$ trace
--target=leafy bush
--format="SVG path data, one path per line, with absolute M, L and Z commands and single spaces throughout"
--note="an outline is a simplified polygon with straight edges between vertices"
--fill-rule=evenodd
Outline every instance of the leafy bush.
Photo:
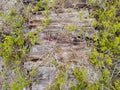
M 81 70 L 74 69 L 73 72 L 73 76 L 74 74 L 76 81 L 77 79 L 77 85 L 72 85 L 71 90 L 81 90 L 86 88 L 87 84 L 86 82 L 87 74 L 85 69 L 81 69 Z
M 25 78 L 29 76 L 26 76 L 26 71 L 23 67 L 25 55 L 28 53 L 31 46 L 32 45 L 34 45 L 36 41 L 36 36 L 32 33 L 23 33 L 22 29 L 25 23 L 26 23 L 26 19 L 22 14 L 20 15 L 18 11 L 15 9 L 13 9 L 9 11 L 10 12 L 6 14 L 4 11 L 1 11 L 0 17 L 2 18 L 2 22 L 4 25 L 2 26 L 4 26 L 1 32 L 3 33 L 1 34 L 2 40 L 0 42 L 0 58 L 1 56 L 4 60 L 6 70 L 2 72 L 2 75 L 4 80 L 3 85 L 2 85 L 5 90 L 22 90 L 22 89 L 27 87 L 30 84 L 31 80 L 30 78 Z M 11 79 L 13 80 L 12 81 L 8 79 L 7 80 L 5 79 L 9 77 Z M 30 77 L 35 76 L 31 74 Z M 8 29 L 8 31 L 5 30 Z M 13 76 L 15 78 L 12 78 Z M 31 71 L 30 73 L 32 73 Z M 8 75 L 10 76 L 7 76 Z
M 118 77 L 118 72 L 119 74 L 120 70 L 118 70 L 118 67 L 120 67 L 119 61 L 120 57 L 120 30 L 119 26 L 120 27 L 119 23 L 120 15 L 118 16 L 116 16 L 117 13 L 120 8 L 120 7 L 117 7 L 120 5 L 120 1 L 118 0 L 105 0 L 107 1 L 103 1 L 102 6 L 104 7 L 101 7 L 101 5 L 97 4 L 98 9 L 94 10 L 92 14 L 92 16 L 96 18 L 96 20 L 93 25 L 94 26 L 98 28 L 96 28 L 99 32 L 98 36 L 96 36 L 94 40 L 95 42 L 93 46 L 93 50 L 91 54 L 90 59 L 91 63 L 95 65 L 96 69 L 100 69 L 101 70 L 100 81 L 99 79 L 99 84 L 104 90 L 120 90 L 117 88 L 120 88 L 115 86 L 115 83 L 116 81 L 118 85 L 120 81 L 120 79 Z M 94 4 L 96 3 L 92 3 L 92 5 Z M 116 69 L 116 65 L 118 66 Z M 96 90 L 98 90 L 97 88 Z M 114 86 L 114 89 L 113 88 Z

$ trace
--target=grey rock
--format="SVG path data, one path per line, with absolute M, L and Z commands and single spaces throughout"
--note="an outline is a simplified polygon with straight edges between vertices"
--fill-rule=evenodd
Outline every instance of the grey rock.
M 69 69 L 67 71 L 69 79 L 68 80 L 65 84 L 65 90 L 70 90 L 70 82 L 73 82 L 76 86 L 77 82 L 74 77 L 73 74 L 72 70 L 75 68 L 82 69 L 82 68 L 86 69 L 88 76 L 88 78 L 86 80 L 87 82 L 92 83 L 99 79 L 99 71 L 94 71 L 94 70 L 93 66 L 89 63 L 89 56 L 91 49 L 91 47 L 87 47 L 87 42 L 85 41 L 77 40 L 79 41 L 75 42 L 74 37 L 76 37 L 78 36 L 78 32 L 82 30 L 81 28 L 85 28 L 85 31 L 83 32 L 83 36 L 86 37 L 92 38 L 94 34 L 96 32 L 92 26 L 91 25 L 92 21 L 94 21 L 90 18 L 89 20 L 89 15 L 88 10 L 84 9 L 80 9 L 79 11 L 73 8 L 75 5 L 80 8 L 81 8 L 87 5 L 86 2 L 86 0 L 60 0 L 66 2 L 61 2 L 59 7 L 57 8 L 59 9 L 58 11 L 50 10 L 50 19 L 51 21 L 49 25 L 44 29 L 42 33 L 38 34 L 38 40 L 43 40 L 42 43 L 42 44 L 35 45 L 31 47 L 30 51 L 28 54 L 28 59 L 25 63 L 24 61 L 24 68 L 29 71 L 35 68 L 37 69 L 37 73 L 36 76 L 32 77 L 33 82 L 37 82 L 36 83 L 32 83 L 32 90 L 44 90 L 50 86 L 50 84 L 54 83 L 54 81 L 56 77 L 59 73 L 59 69 L 56 67 L 54 65 L 51 59 L 51 58 L 55 60 L 61 66 L 69 65 Z M 41 28 L 43 27 L 40 22 L 44 19 L 42 14 L 44 11 L 43 12 L 42 10 L 41 15 L 32 15 L 30 22 L 28 26 L 32 26 L 30 28 L 31 32 L 32 32 L 36 31 L 36 27 L 40 27 Z M 72 24 L 77 26 L 77 30 L 73 31 L 74 32 L 69 32 L 69 30 L 65 30 L 64 27 Z M 28 3 L 35 3 L 39 0 L 23 0 L 24 4 L 25 2 L 27 6 Z M 4 1 L 2 1 L 3 4 L 8 3 L 4 6 L 4 5 L 2 5 L 2 7 L 4 10 L 8 10 L 9 8 L 5 6 L 11 4 L 9 3 Z M 10 0 L 13 7 L 16 2 L 16 0 Z M 83 17 L 81 18 L 78 17 L 79 12 L 83 14 Z M 0 68 L 1 70 L 2 65 L 1 61 L 0 64 Z M 76 45 L 73 43 L 77 43 Z M 51 51 L 48 53 L 46 52 Z M 29 31 L 28 29 L 27 32 Z M 30 89 L 25 89 L 28 90 Z M 0 80 L 1 82 L 1 78 Z
M 85 3 L 79 3 L 81 4 L 76 4 L 75 8 L 82 8 L 87 7 L 87 4 Z

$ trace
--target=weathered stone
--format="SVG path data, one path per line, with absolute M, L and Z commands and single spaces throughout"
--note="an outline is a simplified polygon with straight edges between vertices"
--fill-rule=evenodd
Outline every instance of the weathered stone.
M 93 67 L 92 66 L 89 62 L 89 55 L 91 51 L 91 47 L 87 47 L 87 41 L 83 40 L 83 38 L 79 37 L 77 36 L 79 36 L 78 32 L 83 30 L 82 36 L 85 38 L 86 37 L 92 38 L 95 32 L 94 28 L 90 25 L 94 20 L 93 18 L 89 18 L 89 13 L 87 9 L 81 9 L 77 10 L 72 7 L 78 6 L 77 7 L 81 8 L 87 5 L 85 0 L 60 0 L 60 2 L 58 2 L 58 6 L 55 12 L 52 8 L 49 12 L 51 14 L 49 15 L 50 19 L 50 24 L 45 27 L 43 31 L 39 34 L 38 35 L 38 40 L 42 40 L 42 42 L 37 45 L 32 46 L 29 53 L 28 53 L 26 62 L 24 62 L 24 68 L 29 71 L 35 68 L 37 69 L 37 73 L 35 77 L 32 78 L 35 83 L 32 83 L 32 90 L 44 90 L 49 87 L 50 84 L 52 84 L 59 73 L 59 69 L 54 65 L 52 60 L 55 60 L 60 66 L 69 65 L 69 69 L 67 70 L 69 79 L 68 80 L 65 84 L 65 90 L 70 90 L 71 86 L 70 85 L 71 80 L 76 86 L 77 82 L 73 76 L 73 72 L 72 70 L 76 68 L 78 69 L 82 69 L 82 68 L 86 69 L 88 76 L 89 77 L 85 80 L 89 83 L 94 83 L 97 79 L 98 81 L 99 71 L 94 71 Z M 37 27 L 43 28 L 41 22 L 45 20 L 45 18 L 41 18 L 45 15 L 43 13 L 46 11 L 39 11 L 40 15 L 35 14 L 34 13 L 30 19 L 29 18 L 29 23 L 28 27 L 30 28 L 30 32 L 35 32 Z M 74 25 L 78 28 L 74 31 L 69 32 L 69 30 L 65 30 L 64 28 L 69 25 Z M 23 0 L 23 2 L 27 4 L 30 3 L 35 3 L 39 0 Z M 82 14 L 82 17 L 79 17 L 79 14 Z M 7 9 L 3 6 L 5 10 Z M 1 77 L 0 80 L 1 82 Z
M 13 0 L 5 1 L 7 0 L 2 0 L 0 3 L 1 8 L 6 12 L 8 12 L 10 10 L 14 7 L 15 7 L 15 5 L 17 2 L 17 0 Z
M 77 8 L 83 8 L 87 6 L 87 4 L 85 3 L 81 3 L 83 4 L 78 4 L 74 7 Z

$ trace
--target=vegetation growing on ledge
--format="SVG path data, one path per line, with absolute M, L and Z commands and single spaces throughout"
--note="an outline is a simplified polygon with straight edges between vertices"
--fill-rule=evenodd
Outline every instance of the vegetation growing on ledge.
M 97 90 L 119 90 L 120 88 L 120 68 L 119 70 L 120 64 L 120 15 L 117 15 L 117 14 L 120 9 L 120 0 L 105 0 L 101 5 L 93 3 L 92 5 L 97 5 L 98 9 L 95 10 L 91 15 L 96 18 L 96 20 L 93 24 L 99 32 L 97 36 L 94 37 L 94 40 L 95 42 L 93 46 L 93 49 L 90 56 L 90 61 L 94 66 L 95 64 L 95 69 L 100 70 L 101 70 L 101 76 L 100 74 L 99 84 L 98 84 L 100 88 L 96 89 Z
M 73 70 L 73 73 L 75 77 L 78 82 L 77 85 L 72 84 L 71 90 L 120 90 L 120 52 L 120 14 L 118 14 L 118 12 L 120 9 L 120 0 L 107 0 L 103 1 L 100 5 L 98 2 L 94 2 L 91 0 L 90 1 L 90 7 L 94 8 L 90 16 L 96 18 L 92 25 L 99 31 L 97 35 L 95 35 L 93 40 L 94 42 L 92 46 L 93 47 L 91 52 L 90 59 L 91 65 L 92 63 L 95 69 L 96 70 L 100 70 L 99 80 L 95 82 L 92 84 L 87 83 L 85 79 L 87 78 L 87 72 L 86 74 L 85 70 L 76 70 L 78 69 Z M 66 74 L 65 76 L 59 77 L 58 81 L 59 80 L 63 80 L 60 84 L 56 83 L 56 87 L 54 84 L 54 86 L 55 89 L 52 90 L 62 90 L 61 87 L 61 86 L 66 79 L 62 79 L 68 76 Z M 73 26 L 67 27 L 67 29 L 70 28 L 71 32 L 75 27 Z M 97 6 L 97 10 L 96 8 Z
M 76 84 L 72 82 L 71 83 L 71 90 L 120 90 L 120 14 L 118 13 L 120 10 L 120 0 L 105 0 L 100 4 L 96 2 L 93 2 L 93 0 L 89 0 L 89 6 L 93 8 L 93 10 L 90 17 L 92 17 L 96 19 L 92 25 L 95 27 L 98 32 L 99 33 L 94 36 L 93 41 L 92 49 L 90 57 L 90 62 L 94 67 L 95 70 L 99 70 L 100 71 L 99 80 L 91 84 L 86 81 L 87 77 L 88 77 L 87 73 L 85 69 L 78 70 L 77 68 L 72 69 L 72 73 L 74 77 L 77 82 Z M 2 73 L 2 77 L 3 77 L 5 81 L 2 87 L 6 90 L 22 90 L 26 87 L 30 86 L 32 80 L 31 76 L 32 77 L 36 75 L 36 69 L 34 69 L 30 72 L 29 73 L 29 77 L 27 76 L 28 74 L 24 69 L 23 66 L 25 59 L 24 59 L 26 55 L 29 51 L 32 45 L 34 45 L 37 39 L 37 34 L 42 30 L 40 29 L 36 32 L 30 32 L 24 33 L 22 30 L 30 17 L 29 16 L 28 18 L 26 13 L 30 13 L 32 8 L 32 6 L 28 5 L 30 6 L 25 6 L 21 15 L 16 11 L 18 10 L 12 9 L 7 15 L 2 11 L 0 11 L 0 16 L 2 19 L 3 24 L 4 22 L 4 28 L 2 29 L 0 26 L 0 30 L 8 30 L 11 31 L 8 33 L 4 31 L 0 31 L 1 32 L 2 40 L 0 37 L 0 57 L 4 58 L 5 66 L 6 70 Z M 65 84 L 68 80 L 68 74 L 67 70 L 70 66 L 59 66 L 59 63 L 54 60 L 53 59 L 53 63 L 58 69 L 60 71 L 58 75 L 55 79 L 55 83 L 50 85 L 50 90 L 62 90 L 65 88 Z M 46 19 L 42 21 L 43 29 L 48 25 L 50 24 L 50 23 L 49 9 L 53 7 L 49 6 L 49 0 L 45 0 L 45 2 L 43 3 L 44 0 L 39 0 L 33 8 L 36 13 L 40 10 L 45 10 L 43 17 Z M 70 31 L 71 32 L 73 32 L 78 28 L 74 25 L 71 24 L 67 26 L 63 29 Z M 11 83 L 11 81 L 6 81 L 5 79 L 7 75 L 12 76 L 11 73 L 12 71 L 14 74 L 14 78 Z M 84 32 L 84 28 L 82 28 L 82 31 L 78 33 L 80 36 Z M 81 19 L 83 15 L 79 14 L 80 15 L 78 15 Z

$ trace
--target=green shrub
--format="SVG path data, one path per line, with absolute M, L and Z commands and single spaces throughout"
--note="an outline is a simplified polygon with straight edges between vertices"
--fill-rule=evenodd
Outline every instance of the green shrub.
M 2 13 L 0 15 L 1 18 L 5 28 L 2 29 L 3 34 L 1 34 L 2 36 L 2 40 L 0 40 L 0 57 L 2 57 L 4 59 L 5 67 L 6 68 L 5 71 L 3 71 L 1 75 L 3 76 L 4 82 L 2 86 L 3 86 L 4 90 L 21 90 L 29 85 L 31 81 L 30 77 L 34 76 L 35 74 L 34 72 L 30 72 L 30 76 L 29 78 L 25 78 L 28 77 L 25 70 L 23 66 L 25 59 L 24 59 L 26 54 L 28 53 L 31 46 L 35 44 L 36 40 L 36 37 L 34 33 L 23 33 L 22 29 L 25 23 L 26 23 L 26 19 L 21 13 L 21 15 L 14 9 L 13 9 L 7 14 L 3 12 L 5 11 L 1 11 Z M 9 77 L 14 77 L 14 78 L 15 79 L 9 78 L 12 79 L 12 82 L 8 80 L 6 81 L 7 76 L 9 73 Z M 5 29 L 7 29 L 10 31 L 5 31 Z M 14 73 L 14 76 L 13 75 L 12 73 Z
M 120 56 L 119 58 L 120 52 L 120 31 L 119 20 L 120 16 L 116 16 L 117 11 L 120 10 L 120 7 L 118 7 L 120 4 L 120 0 L 107 0 L 102 2 L 104 6 L 102 7 L 98 4 L 92 3 L 91 7 L 92 6 L 96 6 L 99 8 L 94 11 L 93 10 L 92 16 L 96 18 L 95 22 L 93 24 L 94 27 L 98 27 L 97 28 L 99 32 L 99 33 L 95 38 L 95 43 L 94 43 L 92 52 L 90 56 L 90 62 L 96 66 L 96 69 L 100 69 L 101 71 L 101 73 L 99 83 L 103 90 L 118 90 L 119 87 L 115 87 L 115 83 L 117 79 L 117 83 L 119 86 L 120 79 L 118 78 L 116 78 L 116 72 L 119 73 L 120 71 L 120 70 L 116 69 L 115 68 L 118 63 L 119 66 L 119 62 Z
M 86 82 L 87 74 L 85 69 L 81 69 L 81 70 L 74 69 L 73 72 L 73 74 L 75 78 L 77 81 L 77 85 L 72 85 L 71 90 L 82 90 L 86 88 L 87 84 Z

